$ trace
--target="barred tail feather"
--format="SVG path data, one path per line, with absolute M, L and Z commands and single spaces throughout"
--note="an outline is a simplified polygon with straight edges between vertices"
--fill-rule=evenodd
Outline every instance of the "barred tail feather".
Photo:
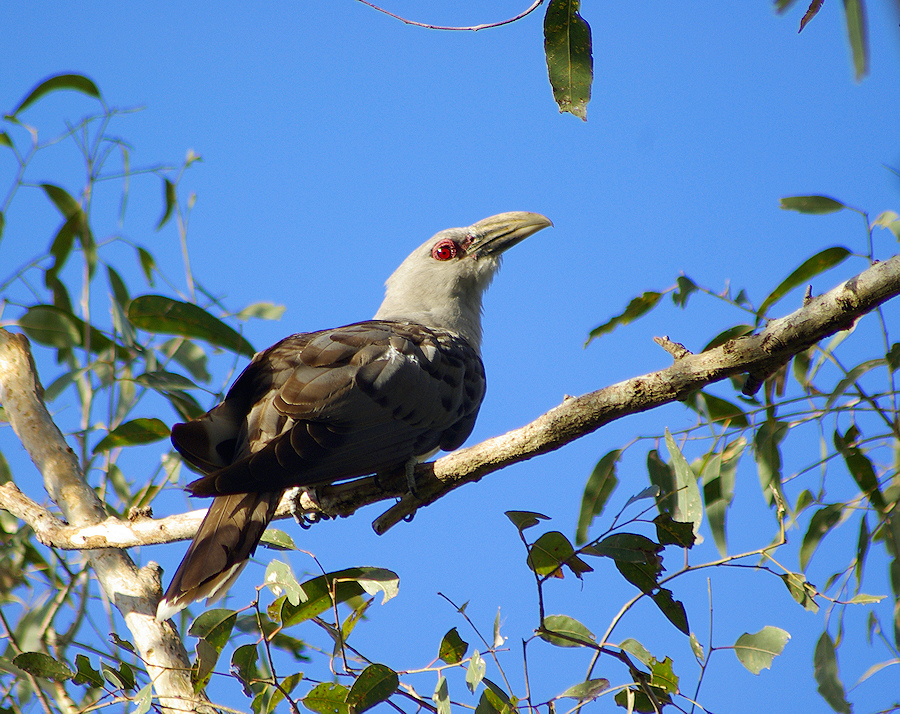
M 192 602 L 206 598 L 210 603 L 222 597 L 240 574 L 256 547 L 273 515 L 282 495 L 282 490 L 219 496 L 214 499 L 192 542 L 157 609 L 157 621 L 167 620 Z

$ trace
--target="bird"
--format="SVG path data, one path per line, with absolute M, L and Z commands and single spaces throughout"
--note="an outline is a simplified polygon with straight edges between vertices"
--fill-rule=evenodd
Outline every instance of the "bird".
M 479 221 L 468 227 L 443 229 L 413 251 L 385 282 L 385 298 L 372 320 L 320 331 L 295 334 L 256 354 L 217 406 L 199 418 L 172 426 L 171 441 L 184 461 L 203 475 L 186 486 L 190 494 L 214 499 L 157 609 L 156 620 L 166 621 L 195 600 L 216 601 L 226 593 L 252 556 L 284 492 L 291 487 L 309 487 L 393 470 L 428 458 L 439 450 L 451 451 L 462 445 L 472 431 L 487 387 L 481 357 L 482 297 L 500 266 L 502 253 L 552 223 L 544 215 L 528 212 L 506 212 Z

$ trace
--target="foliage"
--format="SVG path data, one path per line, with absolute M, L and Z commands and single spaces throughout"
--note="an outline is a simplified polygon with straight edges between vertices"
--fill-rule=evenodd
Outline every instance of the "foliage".
M 591 89 L 594 76 L 592 35 L 590 25 L 580 14 L 581 0 L 547 0 L 543 24 L 545 54 L 549 80 L 554 98 L 561 113 L 570 113 L 587 122 L 587 105 L 591 97 Z M 868 72 L 869 55 L 865 0 L 843 0 L 847 36 L 851 49 L 855 80 L 861 81 Z M 447 30 L 475 30 L 504 25 L 520 20 L 543 4 L 545 0 L 536 0 L 528 9 L 509 20 L 473 27 L 440 27 L 410 20 L 391 13 L 366 0 L 360 0 L 364 4 L 409 24 L 432 29 Z M 824 0 L 812 0 L 799 24 L 800 33 L 818 13 L 824 4 Z M 777 13 L 786 13 L 797 0 L 773 0 Z
M 791 633 L 771 625 L 722 643 L 711 626 L 699 635 L 695 622 L 715 611 L 678 591 L 696 573 L 741 568 L 779 580 L 799 607 L 814 613 L 824 608 L 822 634 L 811 661 L 820 693 L 836 711 L 849 711 L 851 695 L 839 678 L 840 642 L 862 636 L 844 620 L 850 607 L 869 610 L 868 634 L 883 652 L 865 676 L 876 676 L 899 659 L 900 620 L 887 621 L 881 596 L 864 592 L 866 564 L 889 562 L 894 602 L 899 602 L 900 488 L 896 373 L 900 357 L 883 314 L 878 315 L 880 340 L 860 341 L 852 329 L 799 355 L 763 381 L 761 397 L 745 395 L 746 384 L 732 383 L 734 394 L 705 389 L 684 402 L 697 418 L 692 429 L 642 436 L 602 457 L 588 480 L 574 541 L 536 512 L 507 512 L 534 584 L 534 635 L 522 643 L 525 688 L 514 686 L 506 671 L 521 660 L 507 650 L 499 612 L 488 634 L 453 602 L 462 622 L 434 644 L 434 660 L 420 667 L 372 662 L 352 644 L 373 603 L 396 594 L 399 576 L 385 569 L 361 566 L 298 581 L 287 564 L 273 559 L 256 599 L 242 610 L 208 609 L 187 628 L 196 641 L 191 680 L 199 692 L 226 668 L 240 683 L 252 712 L 270 712 L 283 702 L 320 712 L 361 712 L 388 700 L 396 707 L 446 712 L 469 696 L 477 712 L 549 711 L 607 697 L 628 711 L 657 711 L 702 700 L 702 683 L 722 651 L 729 650 L 754 675 L 776 665 Z M 178 473 L 178 460 L 166 452 L 152 476 L 131 467 L 126 456 L 168 436 L 166 420 L 191 418 L 203 410 L 194 394 L 204 386 L 215 397 L 228 382 L 238 357 L 254 351 L 236 326 L 241 319 L 279 314 L 267 304 L 230 312 L 194 279 L 188 258 L 187 231 L 193 196 L 183 199 L 185 171 L 200 159 L 191 152 L 179 166 L 131 167 L 129 146 L 109 130 L 128 113 L 108 106 L 92 81 L 65 74 L 40 83 L 7 118 L 0 140 L 19 168 L 2 205 L 2 218 L 22 191 L 40 196 L 59 223 L 45 250 L 3 280 L 5 324 L 15 324 L 55 358 L 59 371 L 45 391 L 48 401 L 79 406 L 61 415 L 83 467 L 113 515 L 145 508 Z M 115 618 L 98 627 L 99 592 L 80 555 L 45 548 L 9 514 L 0 511 L 0 594 L 7 647 L 0 657 L 0 708 L 4 711 L 70 711 L 121 700 L 140 713 L 157 705 L 147 672 Z M 873 221 L 862 212 L 867 250 L 854 253 L 840 245 L 822 250 L 794 269 L 756 307 L 744 292 L 712 291 L 683 275 L 667 290 L 648 291 L 590 334 L 596 339 L 664 304 L 666 294 L 684 310 L 703 297 L 726 303 L 741 317 L 710 339 L 708 348 L 753 331 L 808 280 L 852 258 L 873 262 L 872 230 L 900 231 L 900 218 L 886 211 Z M 740 553 L 729 549 L 727 519 L 735 499 L 736 471 L 752 459 L 772 514 L 772 538 Z M 21 114 L 48 93 L 71 89 L 99 102 L 99 111 L 57 137 L 43 139 Z M 569 605 L 556 584 L 573 577 L 598 598 L 615 570 L 635 589 L 610 622 L 584 622 L 561 612 Z M 645 603 L 684 638 L 701 670 L 696 682 L 687 682 L 685 659 L 628 635 L 636 611 Z M 585 670 L 548 695 L 531 691 L 528 666 L 556 648 L 584 654 Z M 76 151 L 85 172 L 80 190 L 30 179 L 29 167 L 37 155 L 67 147 Z M 817 585 L 808 579 L 809 566 L 824 540 L 851 529 L 857 546 L 851 562 L 824 564 L 832 573 Z M 608 514 L 618 489 L 617 467 L 644 443 L 649 486 Z M 158 218 L 132 229 L 128 210 L 136 182 L 160 182 L 163 199 Z M 182 255 L 183 284 L 170 279 L 146 244 L 155 231 L 174 239 Z M 834 199 L 808 196 L 783 199 L 783 208 L 812 213 L 853 209 Z M 708 526 L 720 557 L 692 563 L 698 537 Z M 304 640 L 312 626 L 326 633 L 334 645 L 331 652 L 312 652 Z M 781 557 L 791 529 L 803 532 L 796 568 Z M 129 286 L 118 267 L 124 259 L 139 268 L 146 286 Z M 297 669 L 312 662 L 335 674 L 316 678 Z M 289 537 L 276 537 L 281 548 L 294 548 Z M 226 375 L 218 387 L 211 387 L 212 374 Z M 119 208 L 117 220 L 108 221 L 110 206 Z M 114 201 L 103 190 L 115 185 Z

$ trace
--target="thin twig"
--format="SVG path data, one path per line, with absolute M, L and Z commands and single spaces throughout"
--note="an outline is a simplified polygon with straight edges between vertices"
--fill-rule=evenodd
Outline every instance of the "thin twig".
M 414 21 L 393 13 L 372 3 L 367 0 L 357 0 L 361 3 L 375 10 L 409 25 L 428 29 L 450 31 L 475 31 L 497 27 L 509 24 L 519 20 L 523 18 L 532 12 L 544 2 L 544 0 L 535 0 L 531 6 L 524 11 L 513 17 L 499 22 L 483 24 L 471 26 L 440 26 Z

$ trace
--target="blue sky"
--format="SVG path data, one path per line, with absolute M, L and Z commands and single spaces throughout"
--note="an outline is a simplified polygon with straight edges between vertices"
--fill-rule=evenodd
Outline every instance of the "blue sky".
M 540 10 L 513 25 L 477 32 L 436 32 L 407 26 L 351 0 L 326 3 L 64 4 L 19 2 L 3 11 L 4 66 L 0 71 L 0 108 L 8 112 L 39 79 L 68 70 L 91 76 L 110 105 L 144 110 L 119 118 L 111 129 L 131 143 L 133 165 L 179 164 L 189 149 L 202 156 L 183 179 L 183 190 L 197 193 L 187 241 L 196 278 L 234 310 L 262 300 L 286 305 L 281 322 L 248 322 L 244 334 L 259 349 L 288 334 L 369 318 L 380 303 L 383 281 L 410 250 L 436 231 L 514 209 L 544 213 L 556 224 L 512 250 L 486 301 L 484 357 L 490 388 L 470 444 L 522 425 L 563 400 L 669 364 L 651 337 L 665 333 L 695 350 L 740 317 L 712 301 L 686 313 L 669 306 L 583 349 L 586 334 L 643 291 L 668 288 L 681 272 L 714 289 L 743 287 L 757 303 L 807 256 L 834 244 L 865 251 L 864 222 L 849 212 L 814 218 L 778 209 L 781 195 L 827 194 L 867 211 L 900 210 L 900 179 L 885 167 L 900 167 L 900 44 L 896 7 L 870 1 L 871 74 L 855 84 L 840 4 L 828 4 L 799 36 L 800 6 L 781 18 L 765 0 L 749 3 L 583 4 L 593 31 L 595 79 L 587 123 L 557 112 L 546 80 Z M 536 604 L 516 532 L 502 514 L 507 509 L 543 511 L 557 528 L 571 535 L 585 479 L 599 456 L 641 435 L 688 427 L 692 416 L 677 405 L 621 421 L 556 453 L 521 464 L 460 490 L 379 539 L 369 527 L 379 508 L 302 532 L 282 524 L 331 571 L 363 563 L 392 568 L 401 575 L 401 597 L 370 612 L 360 649 L 397 667 L 417 668 L 429 662 L 444 631 L 465 625 L 435 593 L 471 603 L 469 613 L 487 632 L 499 606 L 513 651 L 535 624 Z M 715 638 L 724 645 L 769 623 L 790 630 L 793 639 L 771 670 L 754 678 L 726 652 L 713 661 L 699 698 L 712 711 L 757 711 L 777 700 L 797 711 L 826 711 L 811 675 L 812 649 L 823 622 L 794 605 L 774 579 L 744 574 L 725 577 L 715 591 Z M 161 207 L 158 179 L 134 180 L 125 228 L 96 208 L 98 235 L 122 234 L 152 249 L 170 275 L 179 276 L 180 255 L 174 230 L 152 231 Z M 0 248 L 4 276 L 51 240 L 57 221 L 34 190 L 17 197 Z M 604 625 L 633 590 L 613 573 L 602 589 L 569 579 L 551 587 L 558 599 L 551 608 Z M 459 26 L 515 16 L 527 3 L 503 1 L 464 3 L 394 1 L 388 9 L 420 21 Z M 649 608 L 622 628 L 661 656 L 674 655 L 687 692 L 696 679 L 685 640 Z M 738 484 L 739 508 L 729 526 L 735 549 L 772 529 L 749 457 Z M 97 107 L 86 97 L 62 93 L 50 96 L 22 117 L 48 137 Z M 543 648 L 531 673 L 545 698 L 574 682 L 586 665 L 584 654 Z M 30 176 L 80 190 L 79 167 L 59 153 L 35 163 Z M 702 642 L 709 635 L 705 577 L 678 588 Z M 623 462 L 617 507 L 647 484 L 641 450 Z M 866 651 L 840 661 L 845 684 L 851 685 L 874 659 Z M 822 291 L 865 267 L 852 259 L 813 284 Z M 870 681 L 853 694 L 863 711 L 888 702 Z M 141 551 L 173 571 L 184 545 Z M 876 233 L 876 253 L 883 259 L 897 251 L 892 236 Z M 245 599 L 262 576 L 262 567 L 250 568 L 241 583 Z M 4 429 L 0 449 L 13 460 L 15 437 Z M 135 292 L 143 288 L 135 264 L 123 268 Z M 226 699 L 236 690 L 223 679 L 211 693 Z M 883 574 L 874 573 L 870 591 L 889 592 Z M 0 162 L 3 191 L 12 178 L 12 164 Z M 293 557 L 295 572 L 313 569 L 308 559 Z M 187 503 L 173 488 L 172 512 Z M 621 682 L 622 672 L 610 664 L 609 678 Z M 518 653 L 506 665 L 518 676 Z M 115 206 L 112 192 L 96 199 Z

